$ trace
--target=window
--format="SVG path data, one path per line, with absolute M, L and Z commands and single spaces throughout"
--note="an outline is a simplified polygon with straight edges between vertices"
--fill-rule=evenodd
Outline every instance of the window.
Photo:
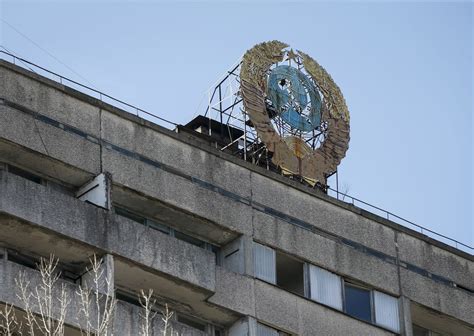
M 371 295 L 371 291 L 363 288 L 346 282 L 344 286 L 344 299 L 345 307 L 344 311 L 349 315 L 354 317 L 368 322 L 372 322 L 372 304 Z
M 260 323 L 257 323 L 257 336 L 288 336 L 288 334 L 286 333 L 275 329 Z
M 413 330 L 413 336 L 443 336 L 443 334 L 438 333 L 425 328 L 421 327 L 417 325 L 414 325 L 412 326 Z
M 123 217 L 127 218 L 133 221 L 137 222 L 141 224 L 146 225 L 146 218 L 143 217 L 139 215 L 133 213 L 123 208 L 118 207 L 114 207 L 115 211 L 116 214 Z
M 189 243 L 196 246 L 203 248 L 205 248 L 205 242 L 201 240 L 183 233 L 178 231 L 174 231 L 174 235 L 176 238 Z
M 194 318 L 180 314 L 178 314 L 177 317 L 177 321 L 189 327 L 205 332 L 206 330 L 206 324 L 203 323 Z
M 280 287 L 288 291 L 299 295 L 304 296 L 304 263 L 283 253 L 276 251 L 275 255 L 276 261 L 276 284 Z
M 148 219 L 146 219 L 146 225 L 161 232 L 166 234 L 170 234 L 171 230 L 170 227 L 167 226 L 158 222 Z
M 310 285 L 310 298 L 316 301 L 334 308 L 342 311 L 342 282 L 340 277 L 335 274 L 313 265 L 309 265 Z
M 7 254 L 6 252 L 8 262 L 9 261 L 38 271 L 41 263 L 41 259 L 48 260 L 48 258 L 39 256 L 35 256 L 27 254 L 20 253 L 20 252 L 8 249 Z M 70 265 L 71 264 L 58 263 L 55 272 L 60 276 L 58 277 L 62 279 L 70 282 L 75 283 L 80 279 L 81 275 L 80 269 L 76 266 Z
M 42 184 L 42 178 L 39 176 L 31 173 L 22 169 L 9 165 L 7 165 L 8 172 L 16 175 L 29 180 L 33 182 L 38 184 Z
M 137 295 L 133 295 L 130 293 L 126 291 L 116 288 L 115 291 L 115 298 L 118 300 L 140 307 L 142 307 L 141 303 L 140 305 L 139 296 Z
M 258 323 L 257 324 L 257 336 L 279 336 L 279 334 L 277 330 L 269 327 L 265 325 Z
M 385 327 L 398 333 L 400 330 L 399 322 L 399 318 L 398 299 L 389 295 L 377 291 L 373 291 L 374 298 L 375 316 L 375 320 L 376 324 Z
M 276 284 L 276 271 L 275 252 L 272 248 L 262 245 L 258 243 L 254 243 L 254 250 L 253 248 L 254 256 L 254 269 L 255 277 L 266 281 L 271 283 Z
M 304 296 L 304 263 L 288 255 L 275 250 L 267 246 L 254 242 L 254 254 L 255 276 L 258 278 L 276 285 L 288 291 Z
M 154 229 L 166 234 L 173 236 L 178 239 L 199 247 L 206 249 L 212 252 L 216 255 L 216 264 L 219 264 L 219 260 L 217 256 L 220 249 L 219 247 L 206 242 L 194 237 L 181 232 L 175 230 L 166 225 L 151 219 L 142 216 L 126 209 L 118 206 L 114 206 L 114 210 L 117 215 L 125 217 L 131 220 Z

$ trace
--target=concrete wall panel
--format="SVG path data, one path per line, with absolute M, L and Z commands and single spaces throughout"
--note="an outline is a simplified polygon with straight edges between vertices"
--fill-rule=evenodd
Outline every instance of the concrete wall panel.
M 407 262 L 417 266 L 435 274 L 440 275 L 459 284 L 474 290 L 474 263 L 461 257 L 421 240 L 403 233 L 398 233 L 398 241 L 400 254 L 400 258 L 403 262 Z
M 65 163 L 79 168 L 93 174 L 98 174 L 100 171 L 100 149 L 99 145 L 71 133 L 65 132 L 59 128 L 48 125 L 41 121 L 33 119 L 35 118 L 22 112 L 8 107 L 0 105 L 0 137 L 45 155 L 52 157 Z
M 390 228 L 384 226 L 360 216 L 352 212 L 322 200 L 291 187 L 270 179 L 261 175 L 252 173 L 253 195 L 253 201 L 257 202 L 275 209 L 289 215 L 305 221 L 325 231 L 347 238 L 384 253 L 392 256 L 396 256 L 396 252 L 394 240 L 394 231 Z
M 279 327 L 285 331 L 297 334 L 299 333 L 298 318 L 298 298 L 297 296 L 266 283 L 259 280 L 255 280 L 255 316 L 257 319 Z
M 215 257 L 213 253 L 164 234 L 127 219 L 108 212 L 46 187 L 4 172 L 0 172 L 1 179 L 0 184 L 0 212 L 12 215 L 41 228 L 53 231 L 97 248 L 120 256 L 170 275 L 212 292 L 215 287 Z
M 244 168 L 221 159 L 209 153 L 175 139 L 165 134 L 166 130 L 162 133 L 158 132 L 147 127 L 125 119 L 106 111 L 103 111 L 102 118 L 102 135 L 103 139 L 113 144 L 134 152 L 156 161 L 176 168 L 188 175 L 201 179 L 244 197 L 250 197 L 251 194 L 250 171 Z
M 192 213 L 198 216 L 202 217 L 240 233 L 251 234 L 252 230 L 251 219 L 251 209 L 247 205 L 221 195 L 211 190 L 199 187 L 198 185 L 184 178 L 167 172 L 137 160 L 120 154 L 112 150 L 104 150 L 103 155 L 103 160 L 104 170 L 112 173 L 112 178 L 115 183 L 131 188 L 149 196 Z
M 254 285 L 255 279 L 229 271 L 221 267 L 217 267 L 216 272 L 216 291 L 214 295 L 208 299 L 209 302 L 245 315 L 255 316 L 255 308 Z
M 4 67 L 0 67 L 0 78 L 4 78 L 0 83 L 0 97 L 39 113 L 46 115 L 54 119 L 78 128 L 95 137 L 99 137 L 100 129 L 99 107 L 86 103 L 63 92 L 65 87 L 57 83 L 47 85 L 34 79 L 25 76 Z
M 403 295 L 413 301 L 470 324 L 474 325 L 474 300 L 473 295 L 460 289 L 452 288 L 405 269 L 400 270 L 403 291 Z

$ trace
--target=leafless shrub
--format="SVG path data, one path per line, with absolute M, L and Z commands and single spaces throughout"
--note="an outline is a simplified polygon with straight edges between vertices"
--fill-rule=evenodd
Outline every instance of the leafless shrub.
M 80 311 L 78 317 L 79 321 L 85 324 L 85 328 L 81 328 L 81 334 L 88 336 L 96 335 L 103 336 L 113 335 L 113 320 L 117 301 L 115 297 L 113 285 L 108 274 L 106 275 L 102 266 L 103 259 L 97 259 L 95 254 L 90 260 L 90 267 L 87 268 L 87 271 L 90 275 L 90 281 L 86 281 L 80 285 L 76 293 L 80 300 Z
M 40 273 L 40 282 L 34 287 L 26 272 L 20 272 L 15 280 L 17 291 L 17 297 L 23 306 L 24 313 L 20 319 L 15 313 L 13 306 L 6 304 L 0 312 L 0 336 L 37 336 L 65 336 L 65 322 L 71 300 L 68 295 L 64 284 L 59 285 L 60 272 L 58 270 L 58 259 L 52 255 L 47 259 L 42 258 L 37 266 Z M 79 300 L 78 323 L 81 329 L 81 335 L 88 336 L 113 336 L 113 323 L 117 302 L 111 277 L 102 266 L 103 260 L 94 255 L 90 260 L 90 265 L 86 270 L 85 279 L 77 289 L 76 294 Z M 153 289 L 146 292 L 142 290 L 140 294 L 139 301 L 143 309 L 140 314 L 141 322 L 139 336 L 151 336 L 155 334 L 153 328 L 155 319 L 158 314 L 155 309 L 156 301 L 153 296 Z M 173 310 L 172 312 L 166 303 L 161 312 L 162 324 L 158 332 L 164 336 L 179 336 L 178 332 L 174 330 L 172 324 Z
M 140 336 L 148 336 L 153 335 L 153 322 L 157 314 L 154 308 L 156 301 L 153 297 L 153 291 L 151 288 L 146 294 L 142 289 L 139 297 L 140 306 L 141 305 L 144 311 L 140 313 L 140 318 L 141 322 L 140 327 Z
M 18 322 L 13 309 L 13 306 L 11 305 L 6 304 L 3 310 L 0 310 L 0 335 L 5 336 L 11 336 L 15 335 L 15 331 L 19 328 L 21 328 L 21 326 Z
M 65 285 L 61 284 L 58 296 L 56 292 L 57 284 L 60 274 L 57 270 L 58 259 L 52 255 L 47 259 L 41 258 L 38 268 L 41 276 L 41 282 L 33 288 L 31 288 L 31 283 L 27 278 L 25 272 L 21 272 L 15 281 L 19 292 L 17 296 L 24 306 L 27 330 L 28 335 L 34 336 L 37 331 L 40 335 L 51 336 L 60 336 L 64 335 L 64 324 L 70 299 L 67 294 Z
M 174 331 L 172 325 L 171 326 L 172 317 L 174 314 L 174 312 L 170 310 L 168 304 L 164 304 L 166 305 L 162 311 L 162 320 L 163 324 L 162 333 L 163 336 L 179 336 L 179 333 L 176 331 Z

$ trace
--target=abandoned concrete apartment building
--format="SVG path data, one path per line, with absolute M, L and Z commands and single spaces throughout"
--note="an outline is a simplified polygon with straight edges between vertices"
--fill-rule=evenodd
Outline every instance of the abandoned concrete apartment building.
M 61 281 L 67 283 L 71 291 L 80 283 L 84 267 L 93 253 L 104 257 L 111 274 L 117 300 L 114 324 L 117 335 L 138 335 L 137 291 L 150 288 L 175 311 L 173 322 L 182 335 L 276 336 L 281 335 L 474 335 L 474 259 L 472 254 L 340 200 L 285 176 L 238 158 L 215 146 L 213 138 L 195 131 L 207 124 L 199 117 L 189 124 L 170 130 L 3 59 L 0 67 L 0 306 L 8 303 L 23 309 L 15 293 L 15 278 L 23 269 L 33 282 L 40 277 L 32 265 L 52 252 L 60 259 Z M 72 313 L 66 318 L 67 334 L 75 335 L 77 322 Z

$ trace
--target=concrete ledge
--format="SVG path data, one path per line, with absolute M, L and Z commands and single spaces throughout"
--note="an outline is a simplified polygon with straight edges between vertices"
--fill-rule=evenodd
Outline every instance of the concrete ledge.
M 398 233 L 397 240 L 399 248 L 400 259 L 424 269 L 430 272 L 444 277 L 458 284 L 466 287 L 472 290 L 474 296 L 474 263 L 451 252 L 413 237 L 404 233 Z
M 351 335 L 355 336 L 366 335 L 392 335 L 394 334 L 381 328 L 365 323 L 339 312 L 289 293 L 282 290 L 276 287 L 261 281 L 255 279 L 256 314 L 256 318 L 287 331 L 300 335 Z
M 209 294 L 213 293 L 215 288 L 215 258 L 214 253 L 184 242 L 124 218 L 115 215 L 46 187 L 5 172 L 0 172 L 0 212 L 13 216 L 29 223 L 43 230 L 48 230 L 90 246 L 91 254 L 98 248 L 102 251 L 117 255 L 181 280 L 199 288 Z M 197 269 L 194 265 L 201 265 Z
M 216 272 L 216 293 L 208 299 L 208 302 L 237 312 L 243 315 L 255 316 L 254 279 L 246 276 L 229 271 L 221 267 L 217 267 Z
M 4 139 L 53 158 L 92 174 L 98 174 L 100 171 L 100 145 L 84 138 L 71 133 L 65 132 L 59 128 L 37 120 L 32 116 L 23 112 L 0 104 L 0 140 Z
M 0 90 L 1 94 L 0 98 L 8 97 L 9 101 L 22 105 L 34 111 L 54 118 L 59 121 L 73 126 L 83 130 L 92 135 L 98 137 L 100 133 L 100 107 L 85 102 L 65 92 L 65 87 L 61 85 L 44 85 L 44 81 L 38 81 L 38 75 L 35 79 L 30 72 L 26 71 L 11 71 L 11 67 L 6 67 L 7 62 L 2 61 L 0 64 Z
M 103 152 L 103 164 L 104 170 L 112 174 L 114 183 L 136 190 L 150 197 L 197 215 L 217 224 L 226 227 L 230 230 L 244 234 L 252 234 L 251 207 L 235 201 L 208 189 L 202 188 L 188 179 L 167 172 L 120 154 L 115 151 L 106 148 Z
M 474 326 L 474 316 L 472 313 L 474 310 L 474 295 L 468 293 L 460 289 L 452 288 L 436 282 L 405 269 L 400 269 L 402 288 L 403 295 L 407 297 L 411 300 L 420 304 Z

